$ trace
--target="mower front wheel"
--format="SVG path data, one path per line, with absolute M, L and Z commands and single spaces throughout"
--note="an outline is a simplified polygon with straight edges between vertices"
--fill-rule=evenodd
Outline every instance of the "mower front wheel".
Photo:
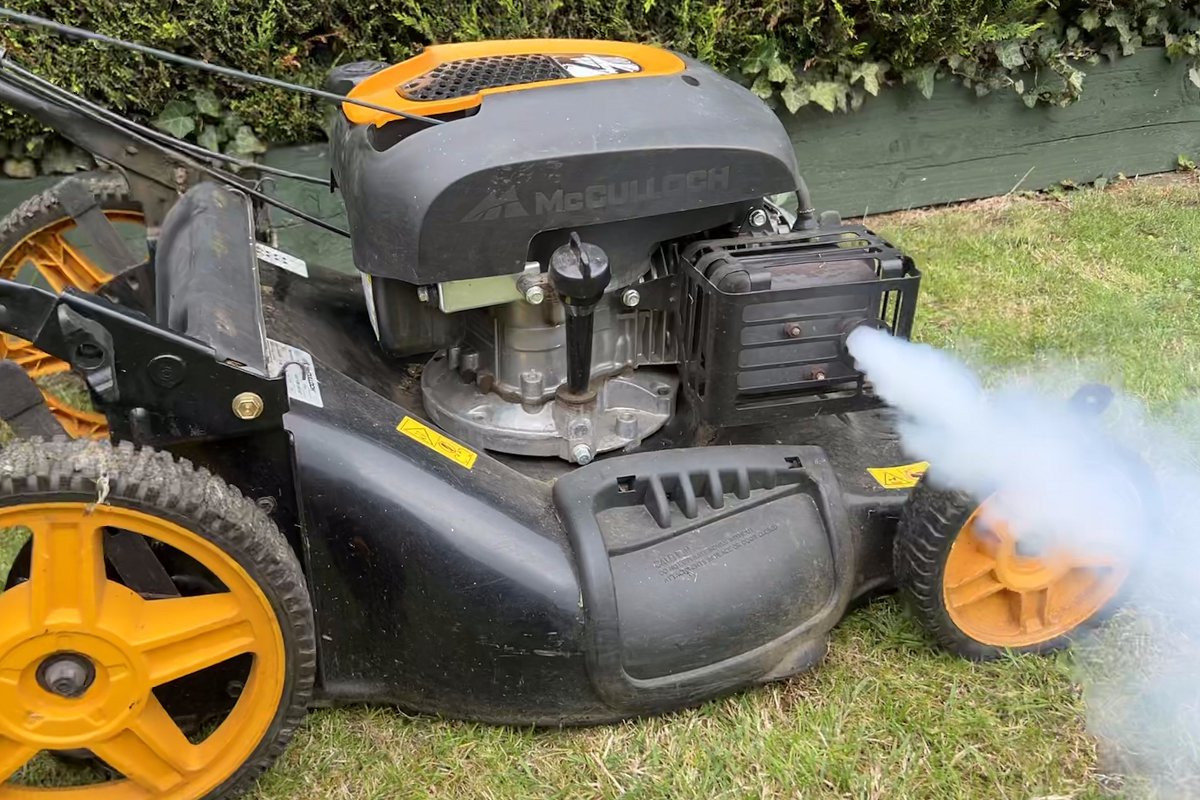
M 1075 636 L 1104 619 L 1116 604 L 1129 572 L 1128 566 L 1104 554 L 1052 549 L 1035 553 L 1027 552 L 1009 527 L 986 512 L 988 503 L 979 503 L 963 492 L 939 489 L 922 479 L 905 506 L 895 539 L 894 564 L 898 584 L 923 628 L 945 649 L 972 660 L 990 660 L 1012 652 L 1046 653 L 1067 647 Z
M 162 452 L 89 440 L 41 442 L 15 441 L 0 451 L 0 535 L 21 537 L 0 550 L 16 555 L 0 604 L 0 797 L 52 797 L 58 800 L 99 800 L 112 797 L 185 800 L 236 796 L 244 792 L 276 758 L 307 711 L 315 674 L 315 638 L 310 598 L 297 559 L 279 530 L 259 508 L 217 477 Z M 60 775 L 64 764 L 44 761 L 44 753 L 84 756 L 90 775 Z

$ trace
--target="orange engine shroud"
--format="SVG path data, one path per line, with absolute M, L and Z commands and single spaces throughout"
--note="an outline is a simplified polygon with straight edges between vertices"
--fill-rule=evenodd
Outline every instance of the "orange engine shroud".
M 672 52 L 649 45 L 597 40 L 565 39 L 525 39 L 430 45 L 418 55 L 382 70 L 364 80 L 349 93 L 349 97 L 404 112 L 430 116 L 462 111 L 478 106 L 486 95 L 527 89 L 560 85 L 574 82 L 657 76 L 683 72 L 684 61 Z M 463 95 L 440 99 L 416 100 L 404 96 L 399 89 L 412 81 L 446 64 L 475 59 L 518 55 L 540 55 L 555 57 L 587 55 L 623 59 L 637 64 L 638 71 L 618 72 L 515 83 L 484 88 Z M 399 117 L 358 105 L 343 103 L 343 111 L 351 123 L 381 125 Z

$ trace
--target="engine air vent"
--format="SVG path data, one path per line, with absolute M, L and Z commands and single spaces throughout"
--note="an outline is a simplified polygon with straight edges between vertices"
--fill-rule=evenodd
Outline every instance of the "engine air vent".
M 570 78 L 570 74 L 552 57 L 539 54 L 521 54 L 479 57 L 448 62 L 402 84 L 397 91 L 405 99 L 417 101 L 435 101 L 474 95 L 484 89 Z

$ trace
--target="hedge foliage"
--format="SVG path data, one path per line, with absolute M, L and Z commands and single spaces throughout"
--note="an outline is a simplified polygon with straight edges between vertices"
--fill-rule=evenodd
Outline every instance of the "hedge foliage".
M 980 91 L 1017 90 L 1029 102 L 1069 103 L 1083 90 L 1087 59 L 1125 55 L 1144 44 L 1168 44 L 1174 56 L 1194 59 L 1199 55 L 1200 3 L 1163 0 L 446 0 L 191 0 L 9 0 L 10 6 L 72 24 L 262 74 L 319 86 L 330 65 L 358 59 L 402 60 L 430 42 L 537 36 L 570 36 L 650 41 L 687 52 L 741 77 L 762 96 L 793 110 L 811 102 L 830 110 L 853 108 L 888 84 L 911 83 L 930 95 L 936 76 L 951 76 Z M 138 117 L 154 119 L 208 145 L 230 147 L 242 133 L 242 149 L 254 150 L 251 131 L 276 143 L 317 138 L 323 113 L 310 99 L 277 90 L 233 84 L 100 45 L 71 42 L 45 32 L 5 25 L 2 36 L 11 56 L 62 85 Z M 0 139 L 31 136 L 37 128 L 8 109 L 0 120 Z M 1191 76 L 1200 86 L 1200 67 Z

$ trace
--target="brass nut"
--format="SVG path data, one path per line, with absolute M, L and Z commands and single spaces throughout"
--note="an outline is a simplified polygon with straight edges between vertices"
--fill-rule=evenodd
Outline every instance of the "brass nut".
M 257 393 L 251 392 L 242 392 L 235 396 L 233 400 L 232 406 L 234 414 L 240 419 L 247 420 L 252 420 L 258 418 L 262 413 L 264 409 L 264 403 L 261 397 Z

